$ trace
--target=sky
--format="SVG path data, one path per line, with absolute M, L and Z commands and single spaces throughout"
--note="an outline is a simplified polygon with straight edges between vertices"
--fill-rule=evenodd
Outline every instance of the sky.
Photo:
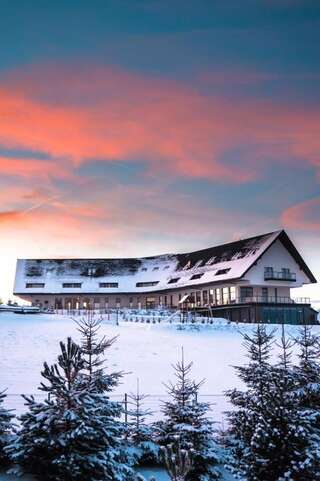
M 12 295 L 16 257 L 133 257 L 172 252 L 186 252 L 253 235 L 284 228 L 302 254 L 316 277 L 320 280 L 320 3 L 316 0 L 117 0 L 66 1 L 2 0 L 0 22 L 0 295 L 4 301 Z M 301 289 L 297 294 L 320 300 L 319 284 Z

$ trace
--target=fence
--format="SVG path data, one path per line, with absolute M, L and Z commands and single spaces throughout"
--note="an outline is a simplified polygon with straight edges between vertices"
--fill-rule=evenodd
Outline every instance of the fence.
M 226 423 L 226 416 L 225 411 L 230 410 L 231 407 L 225 394 L 202 394 L 198 396 L 198 402 L 205 402 L 209 404 L 208 417 L 220 427 L 223 429 Z M 142 403 L 142 409 L 150 411 L 149 422 L 160 420 L 162 417 L 162 413 L 161 409 L 164 402 L 169 401 L 170 397 L 166 394 L 151 394 L 146 396 Z M 122 420 L 126 422 L 130 421 L 130 411 L 134 411 L 129 392 L 121 394 L 113 394 L 109 395 L 110 399 L 118 402 L 122 404 Z M 7 397 L 5 402 L 7 408 L 14 409 L 18 417 L 26 411 L 25 401 L 20 394 L 14 393 L 6 393 Z M 35 393 L 26 393 L 27 397 L 33 395 L 36 401 L 44 401 L 48 396 L 44 393 L 39 392 Z

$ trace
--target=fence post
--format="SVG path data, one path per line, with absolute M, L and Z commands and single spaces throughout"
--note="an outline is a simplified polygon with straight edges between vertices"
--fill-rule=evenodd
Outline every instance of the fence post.
M 125 420 L 125 424 L 128 424 L 128 397 L 126 392 L 124 395 L 124 408 Z

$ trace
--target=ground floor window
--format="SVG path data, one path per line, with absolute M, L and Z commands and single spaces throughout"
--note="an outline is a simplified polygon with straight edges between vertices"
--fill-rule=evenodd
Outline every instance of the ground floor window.
M 203 292 L 202 290 L 203 305 L 207 305 L 208 303 L 208 291 L 204 290 Z
M 241 300 L 246 300 L 248 298 L 252 298 L 253 296 L 253 287 L 249 287 L 245 286 L 247 287 L 240 287 L 240 294 Z
M 235 286 L 231 286 L 230 289 L 230 302 L 233 303 L 236 301 L 236 290 Z
M 281 307 L 267 306 L 262 308 L 262 322 L 271 323 L 299 324 L 303 324 L 303 309 L 298 307 L 289 308 L 285 307 Z
M 146 308 L 149 309 L 149 308 L 151 309 L 156 307 L 156 298 L 154 297 L 147 297 L 146 300 Z
M 210 305 L 216 304 L 215 303 L 214 290 L 212 289 L 210 289 L 209 292 L 209 301 Z
M 216 288 L 215 291 L 215 296 L 216 304 L 220 305 L 221 303 L 221 290 L 220 288 Z
M 223 297 L 223 304 L 228 304 L 229 302 L 229 287 L 223 287 L 222 291 Z

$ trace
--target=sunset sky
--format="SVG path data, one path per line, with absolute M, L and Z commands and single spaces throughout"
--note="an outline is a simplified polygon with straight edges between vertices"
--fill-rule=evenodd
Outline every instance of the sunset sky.
M 318 279 L 320 274 L 320 3 L 316 0 L 93 0 L 1 1 L 0 24 L 0 296 L 5 302 L 12 291 L 16 257 L 127 257 L 193 250 L 252 235 L 285 228 Z M 320 299 L 319 285 L 299 291 L 315 299 Z

